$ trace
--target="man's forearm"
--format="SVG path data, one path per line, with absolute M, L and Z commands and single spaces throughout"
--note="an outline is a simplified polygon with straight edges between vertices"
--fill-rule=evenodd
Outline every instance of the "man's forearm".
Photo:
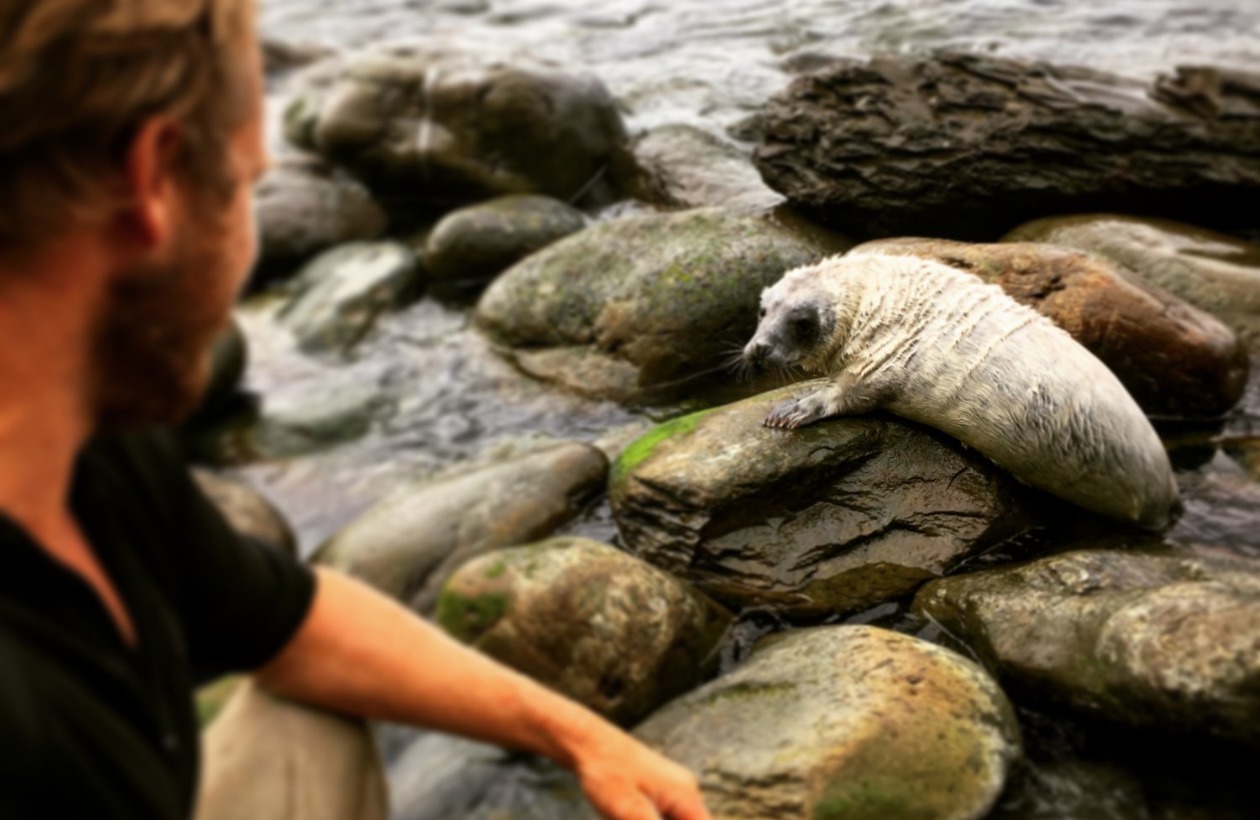
M 281 695 L 348 714 L 396 721 L 455 733 L 549 757 L 576 772 L 589 799 L 604 817 L 616 820 L 709 820 L 694 775 L 653 751 L 583 707 L 460 644 L 404 608 L 359 582 L 329 570 L 318 570 L 318 587 L 311 611 L 289 646 L 256 676 L 261 684 Z
M 601 729 L 601 721 L 580 706 L 549 691 L 533 681 L 461 645 L 430 624 L 360 582 L 329 570 L 318 570 L 318 590 L 308 618 L 289 646 L 257 675 L 262 684 L 281 695 L 349 714 L 425 726 L 544 755 L 565 765 L 572 765 L 574 747 L 590 740 L 586 735 Z

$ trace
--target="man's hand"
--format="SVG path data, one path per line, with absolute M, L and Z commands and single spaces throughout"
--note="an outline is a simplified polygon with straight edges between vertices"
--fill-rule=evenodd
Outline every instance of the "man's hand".
M 546 756 L 576 772 L 591 803 L 609 820 L 710 820 L 692 775 L 589 710 L 465 646 L 366 585 L 335 572 L 319 568 L 317 594 L 309 615 L 293 640 L 270 664 L 257 672 L 258 682 L 279 694 L 328 709 L 374 719 L 384 719 L 440 730 Z
M 627 735 L 621 734 L 619 738 L 610 738 L 611 747 L 591 751 L 588 760 L 578 760 L 576 769 L 588 798 L 604 818 L 617 820 L 711 820 L 704 805 L 694 776 L 688 770 L 665 758 Z

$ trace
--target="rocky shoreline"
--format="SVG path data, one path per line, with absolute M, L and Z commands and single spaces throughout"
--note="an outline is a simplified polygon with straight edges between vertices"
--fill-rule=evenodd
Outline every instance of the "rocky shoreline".
M 1167 796 L 1139 774 L 1054 752 L 1054 726 L 1085 726 L 1084 735 L 1203 749 L 1223 757 L 1256 744 L 1260 694 L 1260 246 L 1198 226 L 1092 211 L 1107 198 L 1157 216 L 1208 191 L 1255 198 L 1260 124 L 1246 76 L 1184 70 L 1144 98 L 1126 81 L 1076 69 L 962 58 L 814 67 L 741 132 L 762 142 L 750 157 L 708 140 L 627 134 L 611 97 L 590 75 L 416 48 L 312 69 L 286 120 L 291 141 L 313 154 L 282 163 L 260 190 L 260 292 L 242 307 L 242 324 L 280 334 L 315 374 L 341 373 L 336 385 L 296 397 L 231 395 L 245 367 L 244 336 L 225 343 L 215 400 L 186 432 L 192 453 L 238 477 L 325 471 L 356 448 L 377 462 L 336 527 L 322 532 L 313 559 L 360 576 L 484 651 L 600 710 L 697 770 L 717 817 L 1056 817 L 1027 807 L 1097 793 L 1097 817 L 1197 817 L 1195 802 Z M 899 235 L 862 248 L 933 259 L 995 283 L 1063 328 L 1111 368 L 1165 435 L 1186 509 L 1167 533 L 1132 532 L 1027 487 L 946 435 L 886 414 L 829 420 L 787 436 L 760 426 L 769 405 L 804 386 L 736 379 L 731 358 L 755 327 L 758 293 L 788 269 L 847 251 L 894 228 Z M 591 817 L 572 783 L 549 767 L 450 739 L 382 729 L 398 817 Z M 539 407 L 572 408 L 580 433 L 494 448 L 478 414 L 525 391 Z M 451 370 L 434 417 L 409 429 L 424 410 L 393 350 L 409 332 Z M 454 468 L 415 470 L 398 441 L 422 453 L 428 424 L 470 455 Z M 229 499 L 232 519 L 269 542 L 293 540 L 264 506 Z M 851 238 L 768 206 L 753 160 L 768 184 Z M 1203 798 L 1215 817 L 1246 816 L 1229 798 Z M 461 390 L 483 402 L 456 413 Z M 1195 155 L 1173 163 L 1175 146 Z

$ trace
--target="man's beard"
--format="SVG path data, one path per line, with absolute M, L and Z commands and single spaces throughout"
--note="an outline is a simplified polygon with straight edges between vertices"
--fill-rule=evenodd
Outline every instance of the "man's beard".
M 205 241 L 183 241 L 172 263 L 132 271 L 116 280 L 100 319 L 96 338 L 94 396 L 98 431 L 113 431 L 153 425 L 175 425 L 184 420 L 197 408 L 208 380 L 209 348 L 227 321 L 226 310 L 213 299 L 212 276 L 224 274 L 218 256 Z

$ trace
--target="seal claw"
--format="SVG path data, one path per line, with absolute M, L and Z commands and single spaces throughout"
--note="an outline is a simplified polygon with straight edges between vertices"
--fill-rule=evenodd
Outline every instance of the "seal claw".
M 813 412 L 803 401 L 791 400 L 777 405 L 772 409 L 763 422 L 764 426 L 779 429 L 796 429 L 819 419 L 823 414 Z

